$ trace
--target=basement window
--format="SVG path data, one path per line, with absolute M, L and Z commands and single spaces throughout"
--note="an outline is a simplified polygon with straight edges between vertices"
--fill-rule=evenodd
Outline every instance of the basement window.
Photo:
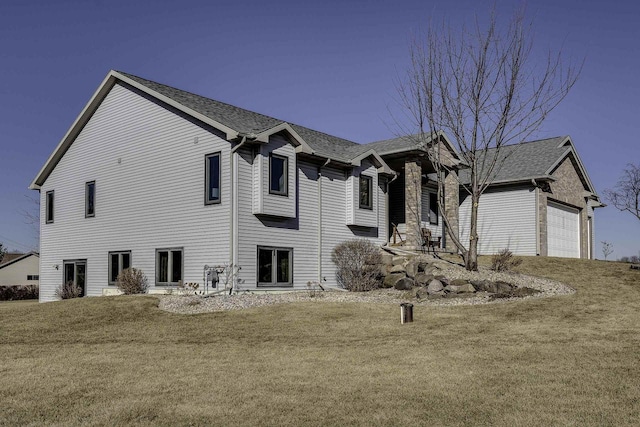
M 293 286 L 292 275 L 293 271 L 292 268 L 293 248 L 262 247 L 258 247 L 258 286 L 263 287 L 288 287 Z
M 269 163 L 269 190 L 270 194 L 282 195 L 287 196 L 288 194 L 288 158 L 271 153 Z
M 372 193 L 373 181 L 372 176 L 360 175 L 359 180 L 359 208 L 364 209 L 373 209 L 373 200 Z
M 156 286 L 177 286 L 183 278 L 183 248 L 172 248 L 170 249 L 160 249 L 156 250 Z

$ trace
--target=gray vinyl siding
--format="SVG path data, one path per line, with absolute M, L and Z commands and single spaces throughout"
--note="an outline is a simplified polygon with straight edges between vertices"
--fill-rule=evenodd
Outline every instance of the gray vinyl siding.
M 489 190 L 481 196 L 478 209 L 478 252 L 482 255 L 492 255 L 506 248 L 518 255 L 536 255 L 536 214 L 535 191 L 529 188 L 514 188 L 501 190 Z M 461 241 L 468 248 L 471 210 L 470 197 L 466 197 L 461 203 L 459 211 L 459 226 Z
M 376 168 L 369 161 L 363 161 L 361 166 L 354 168 L 347 178 L 346 183 L 346 205 L 347 215 L 345 224 L 366 227 L 377 227 L 378 221 L 378 191 L 375 190 L 378 188 L 378 176 Z M 360 175 L 370 177 L 372 182 L 372 209 L 361 208 L 359 201 L 359 185 Z
M 229 208 L 230 204 L 229 143 L 207 130 L 118 84 L 112 89 L 43 185 L 41 191 L 41 252 L 40 297 L 42 301 L 55 299 L 54 290 L 63 281 L 63 261 L 70 259 L 87 259 L 87 296 L 100 295 L 108 285 L 108 252 L 130 250 L 132 255 L 132 266 L 144 270 L 151 286 L 155 286 L 155 256 L 157 248 L 184 247 L 184 281 L 202 283 L 203 266 L 225 263 L 229 258 Z M 204 178 L 204 155 L 221 151 L 221 204 L 205 205 L 203 200 Z M 96 217 L 84 218 L 85 182 L 96 180 Z M 44 197 L 48 190 L 55 190 L 55 223 L 44 224 Z
M 296 182 L 297 178 L 296 169 L 296 156 L 294 147 L 280 135 L 275 135 L 270 137 L 269 144 L 260 145 L 253 160 L 252 176 L 255 182 L 253 186 L 253 202 L 252 206 L 254 214 L 275 216 L 292 218 L 296 218 Z M 270 194 L 270 153 L 283 157 L 287 159 L 288 178 L 287 179 L 287 195 Z M 240 193 L 243 198 L 242 194 L 252 194 L 250 193 Z

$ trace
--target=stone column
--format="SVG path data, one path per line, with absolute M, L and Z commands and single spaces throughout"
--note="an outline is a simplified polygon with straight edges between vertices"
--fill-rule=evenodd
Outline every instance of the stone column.
M 405 178 L 405 212 L 406 234 L 406 246 L 417 248 L 421 246 L 422 242 L 420 230 L 422 218 L 421 217 L 422 210 L 421 205 L 421 193 L 422 177 L 421 160 L 414 158 L 405 160 L 405 166 L 404 170 Z
M 449 222 L 450 228 L 454 235 L 459 238 L 459 184 L 456 171 L 453 170 L 447 174 L 444 181 L 444 214 Z M 445 230 L 445 247 L 448 251 L 457 252 L 457 247 L 449 236 Z

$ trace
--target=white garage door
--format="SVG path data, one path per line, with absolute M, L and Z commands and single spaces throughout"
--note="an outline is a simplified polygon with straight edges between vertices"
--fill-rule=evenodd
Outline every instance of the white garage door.
M 554 203 L 549 202 L 547 209 L 547 225 L 548 255 L 551 256 L 576 258 L 580 258 L 579 210 Z

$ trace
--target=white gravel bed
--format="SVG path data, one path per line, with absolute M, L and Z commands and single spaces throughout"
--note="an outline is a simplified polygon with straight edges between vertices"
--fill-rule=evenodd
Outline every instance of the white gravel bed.
M 498 273 L 481 268 L 480 272 L 469 272 L 460 268 L 440 265 L 437 274 L 441 274 L 450 279 L 456 279 L 479 280 L 486 279 L 494 281 L 501 280 L 522 287 L 527 287 L 541 291 L 537 294 L 521 298 L 504 298 L 491 300 L 486 293 L 471 294 L 467 297 L 457 298 L 444 298 L 432 300 L 423 299 L 418 301 L 411 291 L 398 291 L 394 289 L 381 289 L 369 292 L 356 293 L 333 290 L 317 293 L 313 298 L 308 291 L 295 291 L 287 293 L 256 293 L 245 292 L 234 295 L 219 294 L 214 296 L 204 297 L 192 295 L 170 295 L 160 296 L 159 308 L 166 311 L 182 314 L 192 314 L 238 310 L 276 304 L 299 302 L 381 303 L 386 304 L 398 304 L 402 302 L 410 302 L 416 305 L 447 306 L 472 305 L 494 303 L 504 303 L 509 301 L 571 294 L 575 292 L 572 288 L 559 282 L 541 278 L 509 273 Z

